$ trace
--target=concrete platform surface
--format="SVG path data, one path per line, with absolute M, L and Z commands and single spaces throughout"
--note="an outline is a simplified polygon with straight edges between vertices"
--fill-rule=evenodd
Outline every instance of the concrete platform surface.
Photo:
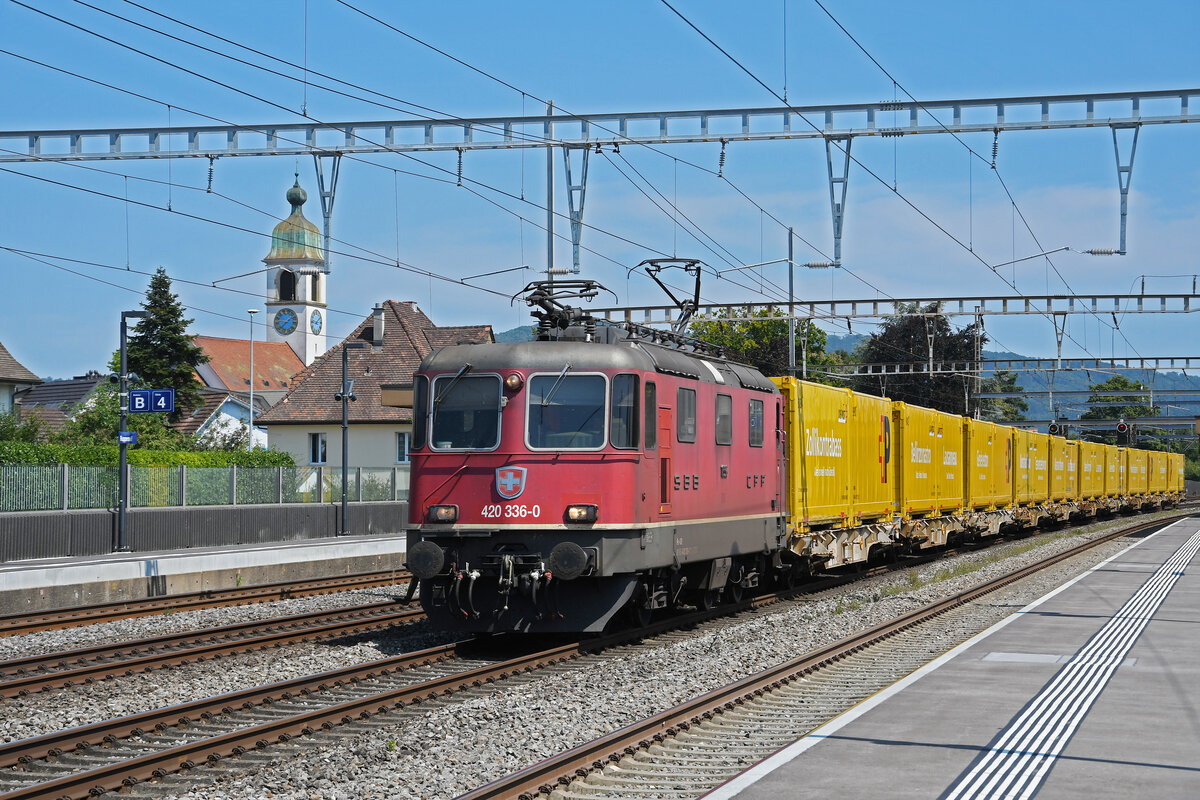
M 277 582 L 292 579 L 327 577 L 379 570 L 402 570 L 405 552 L 404 533 L 324 538 L 246 546 L 191 548 L 184 550 L 111 554 L 100 556 L 8 562 L 0 564 L 0 614 L 173 594 Z
M 705 796 L 711 800 L 762 800 L 799 797 L 924 798 L 963 800 L 971 798 L 1190 798 L 1200 796 L 1200 557 L 1200 518 L 1190 517 L 1159 531 L 995 625 Z

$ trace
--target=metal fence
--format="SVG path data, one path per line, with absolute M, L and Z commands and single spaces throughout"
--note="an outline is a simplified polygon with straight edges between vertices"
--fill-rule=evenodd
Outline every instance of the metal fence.
M 335 502 L 341 499 L 341 469 L 337 467 L 229 467 L 207 468 L 129 466 L 129 505 L 133 508 Z M 118 501 L 119 469 L 115 467 L 85 467 L 62 465 L 0 465 L 0 512 L 114 508 Z M 352 467 L 348 474 L 348 499 L 354 502 L 408 501 L 409 471 L 408 465 L 389 467 Z

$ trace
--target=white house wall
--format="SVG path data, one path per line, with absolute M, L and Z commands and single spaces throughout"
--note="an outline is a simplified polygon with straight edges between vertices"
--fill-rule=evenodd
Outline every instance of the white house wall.
M 349 427 L 348 441 L 349 453 L 348 464 L 352 467 L 390 467 L 396 465 L 396 433 L 411 432 L 411 425 L 355 423 Z M 271 449 L 290 453 L 297 465 L 310 465 L 310 433 L 326 433 L 326 466 L 341 466 L 341 425 L 309 426 L 276 424 L 269 427 L 268 443 Z

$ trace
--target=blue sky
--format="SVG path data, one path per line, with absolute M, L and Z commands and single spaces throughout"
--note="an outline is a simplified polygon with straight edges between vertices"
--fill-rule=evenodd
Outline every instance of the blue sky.
M 131 272 L 68 264 L 79 276 L 0 250 L 5 299 L 0 340 L 38 375 L 65 377 L 103 366 L 115 346 L 119 310 L 136 307 L 152 270 L 167 267 L 201 334 L 246 337 L 246 308 L 261 307 L 262 275 L 202 285 L 258 269 L 268 248 L 264 237 L 0 171 L 0 245 L 130 268 Z M 1195 49 L 1200 3 L 1026 2 L 831 2 L 825 6 L 919 100 L 1192 88 L 1200 85 Z M 605 112 L 777 105 L 777 101 L 658 2 L 399 3 L 349 0 L 353 5 L 569 112 Z M 244 124 L 296 122 L 302 103 L 313 117 L 328 121 L 396 118 L 398 112 L 335 96 L 216 57 L 104 15 L 74 0 L 21 1 L 264 99 L 274 106 L 172 69 L 10 2 L 0 0 L 0 48 L 157 99 L 140 100 L 0 54 L 0 130 L 198 123 L 179 107 Z M 331 0 L 307 0 L 295 0 L 248 3 L 215 0 L 205 4 L 162 2 L 152 6 L 170 17 L 328 74 L 457 116 L 535 114 L 538 103 L 444 58 Z M 545 233 L 454 185 L 396 173 L 436 171 L 387 153 L 343 164 L 334 218 L 334 237 L 453 279 L 523 265 L 544 268 Z M 1075 293 L 1124 293 L 1149 274 L 1148 290 L 1190 291 L 1200 248 L 1200 125 L 1146 126 L 1139 141 L 1130 198 L 1129 255 L 1104 259 L 1065 254 L 1054 260 Z M 784 87 L 795 105 L 890 99 L 894 85 L 811 0 L 793 0 L 783 1 L 732 3 L 680 0 L 675 6 L 779 93 Z M 816 299 L 1011 292 L 1003 282 L 857 167 L 852 165 L 842 260 L 868 287 L 843 270 L 799 273 L 798 296 Z M 997 166 L 1044 247 L 1116 247 L 1119 196 L 1110 133 L 1100 129 L 1002 135 Z M 89 162 L 129 178 L 58 164 L 5 165 L 5 169 L 122 197 L 180 212 L 266 233 L 288 209 L 283 197 L 296 165 L 292 158 L 219 159 L 212 187 L 229 199 L 204 193 L 209 165 L 201 160 Z M 947 136 L 855 140 L 854 154 L 955 235 L 968 239 L 990 264 L 1039 252 L 1023 228 L 1013 232 L 1012 209 L 989 169 L 971 168 L 963 146 Z M 625 272 L 656 250 L 714 260 L 615 170 L 626 165 L 604 155 L 591 161 L 585 221 L 638 244 L 587 230 L 583 242 L 605 256 L 584 256 L 583 276 L 600 280 L 626 302 L 661 303 L 656 287 Z M 329 281 L 329 335 L 340 338 L 381 299 L 414 300 L 440 325 L 490 323 L 500 331 L 528 321 L 527 310 L 492 294 L 341 256 Z M 745 194 L 827 254 L 832 248 L 824 149 L 819 141 L 729 144 L 725 173 Z M 787 241 L 781 227 L 710 174 L 646 149 L 622 148 L 622 155 L 743 264 L 784 257 Z M 1195 318 L 1148 316 L 1124 318 L 1119 335 L 1093 317 L 1073 317 L 1064 355 L 1194 355 Z M 532 201 L 527 205 L 481 190 L 495 201 L 539 224 L 544 220 L 545 155 L 532 151 L 466 153 L 465 175 Z M 1043 318 L 988 319 L 993 348 L 1052 356 L 1054 328 Z M 89 0 L 93 5 L 196 42 L 234 52 L 231 48 L 117 0 Z M 1042 258 L 1005 270 L 1023 293 L 1066 291 Z M 723 280 L 705 284 L 709 299 L 764 300 L 749 275 L 741 288 Z M 668 155 L 716 169 L 719 144 L 664 147 Z M 511 294 L 538 275 L 531 270 L 476 281 L 496 293 Z M 310 218 L 319 221 L 311 159 L 298 164 Z M 453 171 L 453 154 L 436 154 L 423 160 Z M 978 152 L 991 151 L 991 136 L 965 137 Z M 786 281 L 779 266 L 763 270 L 766 281 Z M 799 244 L 798 261 L 824 258 Z M 569 260 L 569 246 L 558 244 L 559 267 Z M 558 210 L 566 211 L 559 168 Z

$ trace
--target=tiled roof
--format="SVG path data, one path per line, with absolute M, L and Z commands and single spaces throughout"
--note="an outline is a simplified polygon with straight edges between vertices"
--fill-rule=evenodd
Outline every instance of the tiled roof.
M 86 376 L 79 376 L 72 379 L 49 381 L 32 388 L 22 395 L 21 403 L 24 408 L 50 408 L 70 413 L 72 407 L 82 403 L 102 381 L 107 380 L 107 376 L 103 376 L 98 373 L 90 373 Z
M 453 344 L 493 342 L 494 338 L 490 325 L 439 328 L 412 302 L 385 301 L 384 306 L 384 341 L 381 349 L 372 348 L 373 316 L 368 316 L 347 339 L 316 360 L 295 379 L 295 385 L 283 399 L 257 418 L 258 424 L 341 424 L 341 405 L 332 398 L 341 388 L 341 370 L 342 348 L 346 342 L 364 342 L 365 349 L 349 351 L 349 377 L 355 381 L 353 389 L 358 401 L 349 404 L 350 422 L 395 423 L 411 422 L 411 409 L 381 406 L 380 384 L 409 384 L 422 359 L 436 349 Z
M 24 384 L 33 384 L 42 383 L 41 379 L 16 360 L 0 342 L 0 381 Z
M 188 435 L 194 435 L 219 409 L 230 396 L 229 392 L 223 390 L 201 389 L 202 404 L 190 414 L 170 426 Z
M 46 439 L 51 434 L 61 432 L 70 418 L 62 410 L 52 407 L 20 407 L 20 417 L 24 419 L 31 418 L 39 421 L 41 430 L 41 438 Z
M 239 392 L 249 391 L 250 342 L 246 340 L 201 336 L 196 336 L 193 341 L 211 359 L 205 364 L 201 364 L 197 369 L 200 378 L 209 388 Z M 267 390 L 286 391 L 292 387 L 292 378 L 304 369 L 303 363 L 287 343 L 281 342 L 254 342 L 255 392 Z

